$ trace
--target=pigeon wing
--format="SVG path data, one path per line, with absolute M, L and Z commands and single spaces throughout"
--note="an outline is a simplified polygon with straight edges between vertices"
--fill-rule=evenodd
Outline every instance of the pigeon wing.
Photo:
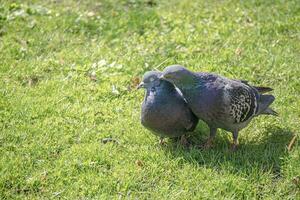
M 252 88 L 240 82 L 236 82 L 234 81 L 229 84 L 225 86 L 224 94 L 226 99 L 227 99 L 227 104 L 229 107 L 228 111 L 231 118 L 233 119 L 234 123 L 241 123 L 246 121 L 253 116 L 254 116 L 257 111 L 257 106 L 256 91 Z

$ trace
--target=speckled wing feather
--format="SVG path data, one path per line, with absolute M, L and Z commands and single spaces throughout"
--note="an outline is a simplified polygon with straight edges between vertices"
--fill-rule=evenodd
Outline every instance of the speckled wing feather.
M 228 101 L 229 109 L 230 116 L 233 118 L 235 123 L 241 123 L 246 121 L 253 116 L 254 116 L 257 111 L 257 104 L 256 93 L 255 89 L 252 88 L 242 83 L 233 81 L 235 82 L 231 82 L 230 86 L 229 87 L 225 87 L 225 92 L 224 90 L 225 97 Z

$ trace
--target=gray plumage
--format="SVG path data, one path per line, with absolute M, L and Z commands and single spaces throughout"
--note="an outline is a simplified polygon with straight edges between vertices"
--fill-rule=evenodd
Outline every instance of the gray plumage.
M 218 127 L 233 133 L 234 144 L 232 148 L 236 148 L 237 142 L 238 132 L 249 124 L 252 118 L 262 114 L 278 115 L 269 106 L 276 98 L 272 95 L 267 95 L 261 94 L 272 90 L 271 88 L 250 86 L 247 81 L 230 79 L 211 73 L 195 73 L 190 71 L 179 65 L 174 65 L 172 66 L 166 67 L 161 78 L 170 82 L 177 86 L 181 91 L 189 106 L 198 118 L 199 118 L 206 122 L 210 128 L 210 138 L 206 145 L 210 146 Z
M 177 137 L 181 136 L 187 132 L 194 130 L 198 122 L 197 118 L 188 107 L 185 101 L 178 90 L 174 85 L 166 81 L 158 79 L 162 72 L 154 71 L 149 71 L 144 74 L 143 79 L 138 88 L 142 87 L 146 89 L 144 100 L 142 104 L 141 117 L 141 121 L 142 125 L 149 129 L 154 133 L 159 136 L 164 137 Z

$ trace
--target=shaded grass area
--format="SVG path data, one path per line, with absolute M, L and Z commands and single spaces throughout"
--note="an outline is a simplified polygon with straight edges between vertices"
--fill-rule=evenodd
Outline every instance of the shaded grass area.
M 298 140 L 290 153 L 286 148 L 293 135 L 299 135 L 300 106 L 299 101 L 300 90 L 299 39 L 300 4 L 296 1 L 208 1 L 155 1 L 129 0 L 115 1 L 111 0 L 97 1 L 0 1 L 0 168 L 0 194 L 2 199 L 79 198 L 115 199 L 119 198 L 158 199 L 200 199 L 246 198 L 295 199 L 299 198 L 300 153 Z M 277 118 L 263 116 L 255 119 L 240 135 L 240 150 L 233 154 L 227 152 L 231 136 L 224 131 L 219 131 L 213 150 L 202 151 L 196 148 L 184 149 L 170 139 L 165 147 L 158 146 L 158 138 L 141 126 L 139 121 L 140 109 L 143 94 L 134 90 L 140 76 L 146 71 L 156 68 L 161 69 L 165 66 L 174 63 L 182 64 L 193 70 L 215 72 L 228 77 L 248 80 L 253 84 L 273 87 L 276 100 L 273 106 L 281 115 Z M 209 134 L 205 123 L 200 123 L 190 138 L 194 144 L 201 144 Z

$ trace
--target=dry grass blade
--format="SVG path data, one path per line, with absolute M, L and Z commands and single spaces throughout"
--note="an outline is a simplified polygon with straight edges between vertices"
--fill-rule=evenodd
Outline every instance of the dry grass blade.
M 296 141 L 297 137 L 297 135 L 294 135 L 290 142 L 288 146 L 288 151 L 291 151 Z

